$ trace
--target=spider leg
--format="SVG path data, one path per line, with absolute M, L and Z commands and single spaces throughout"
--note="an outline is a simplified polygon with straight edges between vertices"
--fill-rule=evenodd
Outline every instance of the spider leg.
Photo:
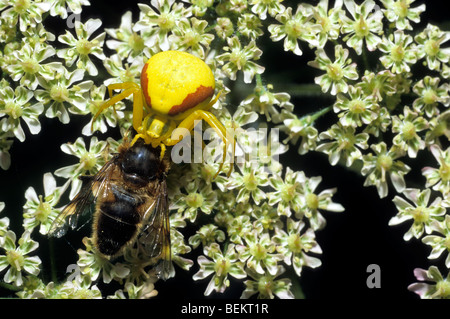
M 91 125 L 91 131 L 93 131 L 93 126 L 94 122 L 103 111 L 109 107 L 115 105 L 115 104 L 133 94 L 134 98 L 133 107 L 133 128 L 138 122 L 140 126 L 142 120 L 143 114 L 143 103 L 141 90 L 138 84 L 131 82 L 112 84 L 108 86 L 108 91 L 111 97 L 111 98 L 102 105 L 94 116 Z M 113 90 L 117 89 L 122 89 L 123 91 L 117 95 L 113 96 Z
M 196 110 L 183 120 L 177 127 L 174 131 L 172 135 L 176 139 L 167 139 L 165 142 L 166 145 L 174 145 L 180 141 L 184 137 L 183 134 L 177 134 L 176 131 L 178 129 L 187 129 L 188 131 L 192 131 L 195 125 L 197 120 L 203 120 L 207 122 L 215 131 L 217 133 L 224 143 L 223 154 L 223 158 L 220 164 L 218 171 L 214 177 L 216 177 L 221 170 L 226 159 L 226 151 L 231 140 L 233 140 L 232 147 L 232 152 L 233 156 L 232 163 L 234 162 L 235 140 L 234 133 L 232 136 L 222 124 L 211 112 L 203 110 Z M 231 164 L 227 175 L 229 176 L 231 172 L 233 166 Z

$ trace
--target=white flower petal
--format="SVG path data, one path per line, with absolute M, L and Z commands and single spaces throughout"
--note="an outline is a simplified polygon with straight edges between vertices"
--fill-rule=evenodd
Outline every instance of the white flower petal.
M 85 25 L 86 27 L 86 31 L 89 37 L 101 26 L 102 22 L 100 19 L 91 19 L 87 21 Z
M 25 198 L 29 201 L 36 203 L 39 203 L 39 199 L 36 192 L 33 187 L 29 187 L 26 191 L 25 194 Z
M 43 180 L 44 186 L 44 190 L 45 196 L 48 196 L 52 194 L 56 189 L 56 181 L 52 174 L 53 173 L 45 173 L 44 176 Z

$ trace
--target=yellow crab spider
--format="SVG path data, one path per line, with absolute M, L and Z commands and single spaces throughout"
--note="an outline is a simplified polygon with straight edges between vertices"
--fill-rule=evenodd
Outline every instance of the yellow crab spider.
M 145 64 L 141 73 L 140 86 L 134 82 L 127 82 L 108 85 L 108 91 L 111 98 L 103 104 L 93 118 L 92 124 L 104 110 L 133 94 L 133 117 L 132 124 L 137 133 L 132 141 L 132 145 L 140 138 L 153 147 L 161 146 L 161 158 L 165 155 L 166 146 L 172 146 L 181 141 L 184 136 L 177 133 L 176 129 L 185 129 L 192 131 L 197 120 L 205 120 L 215 131 L 224 143 L 223 160 L 216 175 L 220 172 L 226 157 L 226 151 L 230 139 L 226 129 L 222 124 L 212 113 L 208 111 L 217 100 L 218 96 L 212 101 L 215 89 L 215 79 L 212 71 L 204 61 L 188 53 L 180 51 L 166 51 L 154 54 Z M 123 90 L 118 94 L 113 97 L 113 90 Z M 235 140 L 233 136 L 232 151 L 234 156 Z M 232 168 L 231 164 L 228 176 Z

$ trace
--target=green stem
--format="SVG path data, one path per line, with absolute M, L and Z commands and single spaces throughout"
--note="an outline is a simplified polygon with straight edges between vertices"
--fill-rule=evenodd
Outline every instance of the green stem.
M 367 53 L 365 49 L 365 47 L 362 51 L 362 57 L 365 69 L 368 70 L 370 70 L 370 66 L 368 60 Z
M 297 299 L 305 299 L 305 296 L 302 289 L 297 276 L 293 276 L 292 275 L 291 280 L 292 285 L 291 290 L 296 300 Z
M 322 109 L 312 114 L 308 115 L 310 118 L 312 122 L 316 121 L 316 120 L 330 111 L 331 111 L 332 107 L 333 106 L 329 106 L 327 107 Z
M 263 87 L 263 84 L 261 74 L 256 74 L 255 77 L 257 86 L 259 87 Z
M 21 290 L 21 289 L 13 285 L 6 283 L 2 281 L 0 281 L 0 287 L 5 288 L 12 291 L 16 292 Z
M 54 240 L 53 237 L 50 237 L 49 240 L 50 262 L 51 272 L 51 280 L 56 283 L 57 281 L 57 274 L 55 258 L 54 244 Z
M 277 90 L 280 91 L 286 92 L 293 97 L 321 97 L 326 96 L 326 97 L 330 96 L 328 94 L 324 94 L 319 86 L 315 84 L 303 84 L 299 85 L 277 85 Z
M 210 31 L 214 30 L 214 29 L 217 25 L 217 23 L 213 23 L 215 24 L 209 25 L 204 29 L 205 34 L 206 33 Z

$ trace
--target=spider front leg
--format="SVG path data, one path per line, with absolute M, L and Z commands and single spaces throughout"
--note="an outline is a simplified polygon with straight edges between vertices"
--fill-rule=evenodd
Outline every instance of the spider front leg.
M 124 83 L 112 84 L 108 86 L 108 91 L 111 98 L 102 105 L 100 107 L 96 114 L 94 115 L 91 126 L 91 131 L 93 131 L 93 126 L 94 122 L 103 111 L 109 107 L 115 104 L 133 94 L 133 127 L 136 129 L 141 125 L 143 117 L 143 109 L 144 107 L 141 89 L 139 85 L 133 82 L 126 82 Z M 119 90 L 122 89 L 123 91 L 115 96 L 112 95 L 113 90 Z
M 187 129 L 188 131 L 192 131 L 197 120 L 204 120 L 212 127 L 222 140 L 224 144 L 223 151 L 223 158 L 220 164 L 218 171 L 214 177 L 216 177 L 221 170 L 226 159 L 227 149 L 231 139 L 233 140 L 232 147 L 232 156 L 231 163 L 235 162 L 234 161 L 235 143 L 236 143 L 234 135 L 229 134 L 227 130 L 217 118 L 210 112 L 203 110 L 196 110 L 183 120 L 177 127 L 177 129 Z M 174 145 L 180 141 L 184 136 L 181 134 L 177 134 L 175 130 L 172 136 L 177 138 L 175 139 L 169 139 L 164 142 L 164 144 L 169 145 Z M 230 165 L 230 168 L 227 174 L 229 176 L 234 165 Z

